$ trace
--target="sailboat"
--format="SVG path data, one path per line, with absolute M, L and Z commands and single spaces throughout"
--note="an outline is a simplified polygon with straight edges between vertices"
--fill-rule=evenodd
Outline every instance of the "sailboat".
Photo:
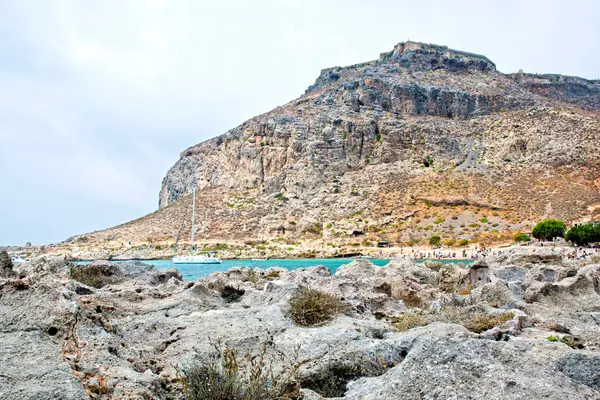
M 194 251 L 194 235 L 195 213 L 196 189 L 194 186 L 193 191 L 192 220 L 191 241 L 191 254 L 187 255 L 177 256 L 173 257 L 172 262 L 175 264 L 221 264 L 222 262 L 221 258 L 216 257 L 216 253 L 212 252 L 209 252 L 205 254 L 196 255 Z

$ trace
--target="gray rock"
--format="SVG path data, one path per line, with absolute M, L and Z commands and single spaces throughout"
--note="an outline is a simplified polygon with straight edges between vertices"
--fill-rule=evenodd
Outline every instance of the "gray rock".
M 407 355 L 403 361 L 380 377 L 362 378 L 350 383 L 344 399 L 372 399 L 377 400 L 390 399 L 466 399 L 521 399 L 525 398 L 572 399 L 590 399 L 599 397 L 600 393 L 575 379 L 556 373 L 553 358 L 570 352 L 566 346 L 544 346 L 543 350 L 536 344 L 517 341 L 496 341 L 480 340 L 453 325 L 434 324 L 427 327 L 414 329 L 399 337 L 395 343 L 396 348 L 407 348 Z
M 572 353 L 557 361 L 558 369 L 564 374 L 579 382 L 580 382 L 600 392 L 600 356 L 594 356 L 586 354 L 576 353 Z
M 3 277 L 8 277 L 12 275 L 13 273 L 13 265 L 11 259 L 6 250 L 1 250 L 0 253 L 0 276 Z
M 98 263 L 92 268 L 123 278 L 117 282 L 94 290 L 71 280 L 66 259 L 41 257 L 23 266 L 27 288 L 16 287 L 16 278 L 0 278 L 0 341 L 5 345 L 0 352 L 0 363 L 6 366 L 0 375 L 0 398 L 85 398 L 87 392 L 99 399 L 120 398 L 182 399 L 183 393 L 178 369 L 204 358 L 213 351 L 211 342 L 220 341 L 244 354 L 258 352 L 263 344 L 270 355 L 296 353 L 305 362 L 298 373 L 307 398 L 320 398 L 319 385 L 331 379 L 340 399 L 525 398 L 600 398 L 596 374 L 599 354 L 593 347 L 598 334 L 596 281 L 599 265 L 583 267 L 575 275 L 554 282 L 534 281 L 528 290 L 540 284 L 554 287 L 547 293 L 540 293 L 521 310 L 509 309 L 511 301 L 523 299 L 495 275 L 495 270 L 507 267 L 491 261 L 488 266 L 492 282 L 476 287 L 470 295 L 459 296 L 439 289 L 464 283 L 468 271 L 460 267 L 443 267 L 439 273 L 408 260 L 379 268 L 366 261 L 357 261 L 332 274 L 325 266 L 294 270 L 237 268 L 189 283 L 181 283 L 177 270 L 156 270 L 140 264 Z M 431 300 L 431 307 L 413 308 L 410 313 L 433 319 L 447 307 L 476 307 L 492 316 L 511 310 L 515 317 L 477 335 L 462 326 L 435 322 L 398 333 L 390 321 L 408 311 L 403 301 L 394 299 L 394 293 L 404 287 L 420 290 L 414 292 Z M 354 306 L 322 326 L 308 328 L 295 325 L 288 316 L 288 298 L 300 285 L 335 294 Z M 550 325 L 567 327 L 571 338 L 581 338 L 582 350 L 575 350 L 563 343 L 549 341 Z M 280 360 L 272 366 L 281 368 Z

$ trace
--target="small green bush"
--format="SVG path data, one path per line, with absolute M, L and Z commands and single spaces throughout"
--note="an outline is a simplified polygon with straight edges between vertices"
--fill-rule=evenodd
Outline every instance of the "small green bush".
M 282 194 L 280 193 L 275 196 L 275 198 L 276 200 L 281 201 L 289 201 L 287 200 L 289 199 Z
M 469 241 L 466 239 L 461 239 L 458 241 L 458 245 L 461 247 L 463 247 L 469 244 Z
M 426 168 L 427 167 L 433 166 L 434 162 L 434 158 L 430 155 L 426 155 L 423 159 L 423 164 Z
M 484 217 L 480 219 L 480 222 L 483 223 L 488 223 L 489 221 L 487 217 Z
M 429 244 L 432 246 L 439 246 L 441 243 L 441 237 L 438 235 L 432 235 L 429 239 Z
M 444 219 L 440 217 L 438 218 L 433 222 L 436 224 L 440 224 L 444 222 Z
M 303 326 L 315 326 L 323 324 L 338 315 L 344 312 L 348 309 L 348 304 L 332 294 L 301 286 L 292 295 L 288 302 L 290 308 L 289 311 L 290 318 L 297 324 Z
M 527 242 L 531 241 L 531 239 L 528 234 L 522 233 L 516 233 L 513 238 L 515 242 L 519 243 L 520 242 Z

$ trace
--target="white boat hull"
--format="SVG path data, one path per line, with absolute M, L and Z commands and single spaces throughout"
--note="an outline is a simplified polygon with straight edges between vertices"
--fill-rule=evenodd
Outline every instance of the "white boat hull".
M 221 264 L 222 262 L 221 258 L 216 257 L 200 255 L 200 256 L 191 255 L 189 256 L 179 256 L 173 257 L 172 262 L 175 264 Z

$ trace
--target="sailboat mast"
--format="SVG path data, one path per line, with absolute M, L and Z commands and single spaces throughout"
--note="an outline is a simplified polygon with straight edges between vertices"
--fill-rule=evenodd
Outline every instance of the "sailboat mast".
M 196 192 L 196 188 L 194 185 L 193 192 L 193 197 L 192 216 L 192 223 L 191 242 L 191 250 L 193 253 L 194 249 L 194 232 L 195 214 L 195 210 Z

